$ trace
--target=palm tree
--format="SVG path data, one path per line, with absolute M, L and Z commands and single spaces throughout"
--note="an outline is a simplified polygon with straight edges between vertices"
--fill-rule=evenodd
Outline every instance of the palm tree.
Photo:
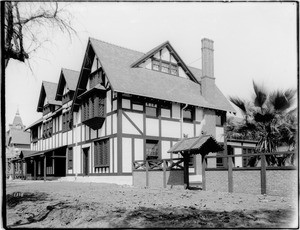
M 292 89 L 282 90 L 276 90 L 270 93 L 261 86 L 260 86 L 253 81 L 254 95 L 253 101 L 247 101 L 243 100 L 238 97 L 230 97 L 230 101 L 236 105 L 241 111 L 244 117 L 245 118 L 241 122 L 234 124 L 229 120 L 227 127 L 227 137 L 230 138 L 250 139 L 259 141 L 256 148 L 256 152 L 261 152 L 268 153 L 277 151 L 277 148 L 283 144 L 287 144 L 291 147 L 295 146 L 296 124 L 295 126 L 296 120 L 294 115 L 296 110 L 297 109 L 291 110 L 295 99 L 296 90 Z M 268 165 L 281 165 L 287 157 L 277 158 L 274 156 L 267 156 L 267 161 Z M 255 161 L 257 163 L 258 159 L 257 157 Z

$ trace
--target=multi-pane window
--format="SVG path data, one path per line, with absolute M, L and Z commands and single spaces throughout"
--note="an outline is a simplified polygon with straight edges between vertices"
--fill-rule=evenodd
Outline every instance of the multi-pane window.
M 153 60 L 152 65 L 153 70 L 159 71 L 160 69 L 160 62 L 156 60 Z
M 85 121 L 94 117 L 104 117 L 105 109 L 105 101 L 104 97 L 99 97 L 95 95 L 94 95 L 89 98 L 85 98 L 87 99 L 83 100 L 82 107 L 82 121 Z
M 158 140 L 146 140 L 146 160 L 153 159 L 157 159 L 158 157 Z
M 72 129 L 72 119 L 71 115 L 70 110 L 62 114 L 62 132 L 64 132 L 68 131 Z
M 106 140 L 102 140 L 94 142 L 94 167 L 109 167 L 109 139 L 104 139 Z
M 69 148 L 68 149 L 68 170 L 72 170 L 73 168 L 73 148 L 71 147 Z
M 190 155 L 189 158 L 189 167 L 192 168 L 193 168 L 195 164 L 194 165 L 195 159 L 194 155 Z
M 50 120 L 49 120 L 43 123 L 43 138 L 48 138 L 52 136 L 53 123 L 52 119 Z
M 170 62 L 161 60 L 153 59 L 152 62 L 152 69 L 158 71 L 165 72 L 163 73 L 168 73 L 174 75 L 178 75 L 178 65 Z
M 153 103 L 147 103 L 145 104 L 146 106 L 146 115 L 151 116 L 157 117 L 157 104 Z

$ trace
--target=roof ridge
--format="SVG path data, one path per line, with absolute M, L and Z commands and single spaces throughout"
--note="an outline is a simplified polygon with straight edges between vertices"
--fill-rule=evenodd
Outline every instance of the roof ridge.
M 47 82 L 45 83 L 57 84 L 59 83 L 57 83 L 43 80 L 42 83 Z
M 67 68 L 63 68 L 62 66 L 62 70 L 68 70 L 76 72 L 80 72 L 81 71 L 74 70 Z
M 90 37 L 88 38 L 91 39 L 104 43 L 105 43 L 109 45 L 115 46 L 120 48 L 132 51 L 143 54 L 146 54 L 143 52 L 139 51 L 129 48 L 114 44 L 108 42 L 98 39 Z

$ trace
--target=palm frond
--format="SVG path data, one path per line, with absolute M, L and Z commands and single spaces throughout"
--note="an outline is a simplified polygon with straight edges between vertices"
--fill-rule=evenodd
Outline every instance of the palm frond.
M 254 105 L 262 108 L 262 107 L 264 104 L 267 98 L 267 93 L 265 89 L 261 86 L 260 86 L 253 81 L 253 86 L 255 94 L 254 103 Z
M 234 104 L 245 114 L 247 113 L 246 106 L 244 100 L 243 100 L 238 97 L 229 97 L 229 100 Z
M 282 112 L 283 112 L 292 106 L 292 105 L 294 101 L 294 97 L 296 93 L 296 90 L 289 89 L 284 91 L 281 90 L 277 90 L 271 93 L 269 100 L 272 105 L 273 106 L 275 111 Z

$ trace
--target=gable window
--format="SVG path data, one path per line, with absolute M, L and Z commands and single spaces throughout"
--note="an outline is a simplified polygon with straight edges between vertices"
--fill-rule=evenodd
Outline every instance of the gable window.
M 94 142 L 94 167 L 109 167 L 109 139 L 104 139 L 106 140 L 102 140 Z
M 146 108 L 145 106 L 146 110 L 146 115 L 151 116 L 157 117 L 157 104 L 153 103 L 146 103 Z
M 154 159 L 158 159 L 158 140 L 146 140 L 146 160 Z
M 167 63 L 162 62 L 161 65 L 161 71 L 165 73 L 169 73 L 169 64 Z
M 73 168 L 73 148 L 71 147 L 69 148 L 68 149 L 68 170 L 72 170 Z
M 152 69 L 158 71 L 160 70 L 160 62 L 156 60 L 153 60 L 152 63 Z

